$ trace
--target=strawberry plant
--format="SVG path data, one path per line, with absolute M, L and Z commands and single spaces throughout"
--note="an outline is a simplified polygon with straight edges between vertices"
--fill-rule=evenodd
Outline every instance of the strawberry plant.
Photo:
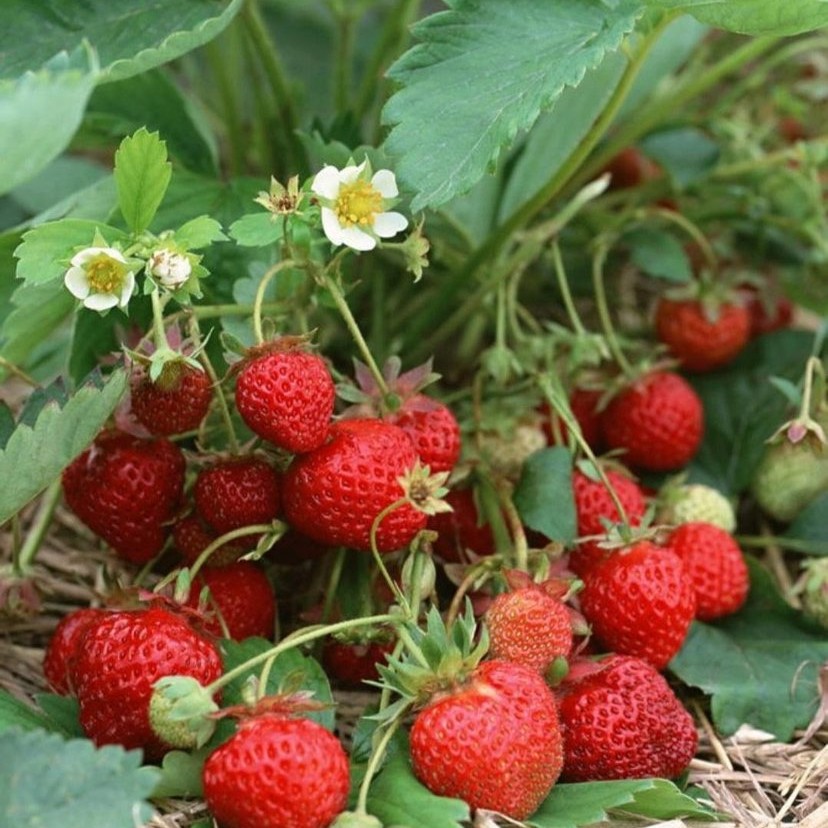
M 737 818 L 693 760 L 746 732 L 794 745 L 824 736 L 828 535 L 828 387 L 825 379 L 828 8 L 822 0 L 558 0 L 351 0 L 173 0 L 158 8 L 137 0 L 39 3 L 8 0 L 0 60 L 0 411 L 0 645 L 0 756 L 16 773 L 0 779 L 0 823 L 126 826 L 453 828 L 476 823 L 575 828 L 605 819 Z M 827 779 L 812 762 L 777 804 L 805 824 Z

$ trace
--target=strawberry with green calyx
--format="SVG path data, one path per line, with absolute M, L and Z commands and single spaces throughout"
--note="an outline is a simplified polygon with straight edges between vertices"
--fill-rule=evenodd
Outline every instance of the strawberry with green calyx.
M 73 690 L 71 680 L 72 669 L 79 652 L 85 633 L 105 616 L 106 610 L 98 608 L 85 607 L 70 612 L 61 619 L 50 638 L 45 651 L 43 665 L 44 676 L 53 692 L 62 695 L 69 695 Z
M 201 747 L 207 743 L 215 730 L 216 720 L 213 714 L 219 711 L 219 707 L 204 686 L 191 676 L 167 676 L 158 680 L 153 687 L 149 705 L 149 721 L 153 731 L 166 745 L 183 750 L 191 750 Z
M 499 594 L 486 611 L 485 620 L 489 636 L 491 657 L 522 664 L 544 675 L 556 660 L 567 659 L 571 653 L 573 642 L 572 615 L 559 593 L 561 585 L 555 578 L 545 590 L 544 584 L 535 584 L 527 573 L 506 569 L 503 574 L 510 587 L 510 591 Z M 562 587 L 567 592 L 570 583 Z
M 413 445 L 403 430 L 378 418 L 354 418 L 336 422 L 331 426 L 329 440 L 313 451 L 295 458 L 283 476 L 282 487 L 285 517 L 291 526 L 317 542 L 329 546 L 343 546 L 370 552 L 373 525 L 380 518 L 376 531 L 376 547 L 379 552 L 388 552 L 405 547 L 426 524 L 427 515 L 407 499 L 400 479 L 413 470 L 419 459 Z M 415 497 L 419 497 L 422 487 L 418 485 Z
M 335 400 L 335 387 L 329 370 L 323 358 L 309 350 L 307 337 L 295 336 L 283 336 L 248 349 L 241 361 L 233 365 L 233 372 L 237 374 L 235 393 L 236 406 L 242 418 L 251 430 L 261 438 L 284 450 L 295 454 L 306 453 L 322 445 L 327 437 Z
M 444 403 L 423 393 L 423 389 L 440 378 L 432 369 L 432 360 L 401 374 L 401 360 L 392 356 L 385 364 L 382 372 L 385 387 L 381 388 L 368 366 L 354 359 L 356 385 L 340 385 L 338 391 L 340 396 L 353 404 L 343 412 L 343 417 L 379 417 L 398 426 L 409 436 L 423 464 L 428 466 L 432 472 L 451 471 L 460 456 L 460 428 L 454 414 Z
M 696 613 L 695 591 L 679 557 L 673 552 L 644 539 L 619 548 L 587 573 L 580 596 L 580 607 L 597 640 L 608 649 L 620 654 L 639 656 L 659 670 L 663 669 L 682 646 Z
M 764 453 L 751 482 L 751 492 L 762 510 L 772 518 L 781 522 L 789 522 L 820 494 L 828 489 L 828 453 L 826 435 L 828 428 L 828 406 L 825 402 L 825 377 L 820 359 L 813 357 L 807 362 L 802 400 L 798 416 L 782 425 L 769 439 Z
M 225 828 L 262 828 L 266 826 L 290 826 L 294 828 L 325 828 L 346 808 L 350 783 L 348 757 L 338 739 L 321 725 L 301 714 L 321 708 L 304 693 L 263 698 L 248 708 L 228 708 L 221 713 L 238 719 L 237 732 L 208 756 L 202 772 L 204 795 L 208 807 L 215 820 Z
M 435 794 L 464 800 L 474 809 L 495 810 L 513 819 L 522 819 L 534 812 L 557 780 L 563 762 L 563 749 L 554 697 L 541 676 L 529 667 L 498 659 L 481 662 L 489 644 L 485 630 L 475 645 L 476 631 L 470 605 L 448 631 L 435 608 L 428 613 L 426 630 L 408 624 L 404 629 L 409 655 L 380 668 L 384 681 L 403 698 L 383 711 L 387 720 L 397 717 L 412 704 L 417 710 L 410 734 L 410 751 L 413 770 L 418 779 Z
M 657 336 L 685 370 L 697 373 L 712 371 L 732 361 L 745 346 L 750 336 L 750 317 L 737 292 L 720 281 L 712 282 L 708 279 L 701 279 L 690 284 L 664 293 L 657 302 L 655 313 L 655 325 Z
M 734 508 L 730 500 L 723 494 L 713 487 L 698 483 L 685 483 L 685 476 L 681 475 L 665 482 L 659 490 L 656 501 L 657 515 L 657 522 L 662 524 L 679 525 L 690 522 L 699 521 L 715 525 L 727 532 L 733 533 L 736 528 L 736 518 Z

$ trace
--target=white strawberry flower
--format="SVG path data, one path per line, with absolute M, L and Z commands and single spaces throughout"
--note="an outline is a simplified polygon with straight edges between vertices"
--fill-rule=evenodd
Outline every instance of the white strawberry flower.
M 312 191 L 320 198 L 323 232 L 335 246 L 345 245 L 357 251 L 368 251 L 375 248 L 379 239 L 390 238 L 406 228 L 409 222 L 402 214 L 387 209 L 399 193 L 394 174 L 389 170 L 384 169 L 372 174 L 366 159 L 361 165 L 350 165 L 340 170 L 336 166 L 326 165 L 315 177 L 311 186 Z
M 171 290 L 175 290 L 186 282 L 192 273 L 192 264 L 190 258 L 185 254 L 177 252 L 168 248 L 162 247 L 154 251 L 149 258 L 147 264 L 147 270 L 162 286 Z
M 71 294 L 81 301 L 85 307 L 98 311 L 104 311 L 117 306 L 122 307 L 126 306 L 135 288 L 135 279 L 133 270 L 122 253 L 118 249 L 107 247 L 89 247 L 76 254 L 70 261 L 70 266 L 64 277 L 64 284 Z

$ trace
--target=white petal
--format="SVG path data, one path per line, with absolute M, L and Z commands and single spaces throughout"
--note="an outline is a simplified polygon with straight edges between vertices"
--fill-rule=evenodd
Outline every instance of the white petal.
M 81 266 L 75 266 L 69 268 L 66 273 L 64 279 L 65 286 L 74 297 L 83 300 L 89 295 L 90 289 L 85 272 Z
M 91 247 L 83 250 L 76 254 L 70 261 L 71 265 L 76 266 L 85 264 L 90 259 L 100 254 L 104 254 L 120 262 L 125 262 L 126 260 L 121 252 L 113 248 L 105 247 Z
M 356 226 L 342 229 L 342 243 L 353 249 L 360 251 L 368 251 L 376 248 L 376 240 Z
M 398 194 L 398 190 L 394 173 L 389 170 L 379 170 L 373 177 L 371 183 L 380 193 L 385 198 L 395 198 Z
M 375 233 L 382 238 L 390 238 L 405 229 L 408 225 L 408 220 L 401 213 L 395 212 L 385 212 L 376 216 L 373 228 Z
M 343 229 L 333 210 L 322 206 L 321 213 L 323 230 L 328 239 L 336 246 L 343 244 Z
M 124 284 L 117 304 L 121 307 L 126 306 L 135 288 L 135 281 L 133 271 L 128 271 L 125 277 Z
M 345 184 L 354 182 L 360 175 L 365 168 L 367 162 L 363 161 L 359 166 L 347 166 L 340 171 L 339 178 L 341 183 Z
M 326 165 L 315 177 L 311 186 L 312 191 L 324 198 L 335 199 L 339 193 L 340 181 L 339 172 L 337 168 L 331 165 Z
M 84 306 L 92 310 L 101 311 L 115 307 L 118 303 L 118 298 L 113 294 L 92 293 L 83 302 Z

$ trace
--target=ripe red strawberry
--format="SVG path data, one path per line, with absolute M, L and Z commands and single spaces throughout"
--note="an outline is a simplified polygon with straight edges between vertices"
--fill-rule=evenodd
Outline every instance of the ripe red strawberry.
M 609 492 L 600 479 L 594 479 L 577 467 L 573 473 L 572 482 L 577 515 L 578 535 L 584 537 L 604 535 L 606 531 L 602 519 L 619 524 L 621 517 Z M 630 527 L 639 526 L 646 510 L 646 501 L 640 486 L 631 478 L 617 470 L 606 468 L 604 472 L 624 508 Z M 606 556 L 607 551 L 598 545 L 598 541 L 584 541 L 571 551 L 569 558 L 569 568 L 583 578 L 589 570 Z
M 498 595 L 489 607 L 485 616 L 490 642 L 490 655 L 494 658 L 518 663 L 544 674 L 555 659 L 569 657 L 572 648 L 573 638 L 570 613 L 562 602 L 548 595 L 538 587 L 529 586 Z
M 264 460 L 254 455 L 224 459 L 200 471 L 195 482 L 194 491 L 196 510 L 203 520 L 219 535 L 245 526 L 271 522 L 280 515 L 280 486 L 277 471 Z
M 87 630 L 106 615 L 106 610 L 94 608 L 81 608 L 69 613 L 61 619 L 49 640 L 45 653 L 43 664 L 44 675 L 49 685 L 54 692 L 61 695 L 69 695 L 72 691 L 70 678 L 74 663 L 77 657 L 80 644 Z
M 119 744 L 128 749 L 143 748 L 147 759 L 157 760 L 169 749 L 152 730 L 149 720 L 149 704 L 155 681 L 169 675 L 191 676 L 205 686 L 222 675 L 222 661 L 216 646 L 179 616 L 162 607 L 151 607 L 139 610 L 111 612 L 86 632 L 72 674 L 80 709 L 80 721 L 86 735 L 98 745 Z
M 197 514 L 191 514 L 179 519 L 173 527 L 173 541 L 177 550 L 186 564 L 190 565 L 194 564 L 201 554 L 218 536 L 214 531 L 207 527 L 204 521 Z M 204 563 L 204 567 L 216 567 L 225 566 L 235 561 L 242 555 L 255 547 L 256 543 L 255 538 L 243 538 L 225 543 L 213 551 Z
M 602 438 L 600 426 L 600 414 L 597 407 L 603 391 L 581 388 L 575 388 L 570 395 L 569 404 L 573 414 L 578 423 L 582 435 L 594 452 L 599 453 L 602 448 Z M 543 416 L 542 424 L 548 443 L 553 444 L 558 442 L 555 433 L 556 422 L 560 432 L 560 444 L 568 444 L 568 431 L 566 427 L 552 411 L 547 403 L 542 403 L 540 410 Z
M 306 718 L 293 718 L 273 713 L 265 713 L 242 721 L 236 733 L 208 756 L 203 771 L 203 784 L 205 800 L 215 820 L 225 828 L 260 828 L 282 826 L 293 828 L 326 828 L 346 806 L 350 784 L 348 758 L 336 737 L 316 722 Z
M 428 466 L 432 473 L 451 470 L 459 458 L 461 446 L 460 431 L 459 425 L 452 411 L 444 404 L 423 394 L 416 394 L 405 401 L 400 409 L 386 417 L 387 421 L 398 426 L 409 436 L 423 464 Z
M 473 489 L 451 489 L 443 498 L 453 509 L 449 512 L 440 512 L 428 518 L 428 528 L 439 534 L 433 545 L 433 552 L 445 562 L 454 563 L 468 561 L 468 550 L 481 557 L 495 553 L 495 542 L 489 523 L 481 523 L 476 504 Z
M 725 302 L 719 305 L 717 309 L 708 313 L 702 303 L 695 299 L 684 299 L 676 300 L 661 296 L 656 307 L 655 322 L 657 335 L 660 341 L 665 343 L 684 369 L 695 372 L 711 371 L 728 363 L 739 353 L 748 341 L 750 333 L 750 319 L 747 309 L 740 304 Z
M 398 427 L 378 419 L 356 418 L 338 421 L 331 428 L 329 441 L 314 451 L 294 459 L 283 478 L 283 494 L 285 517 L 296 529 L 320 543 L 331 546 L 343 545 L 359 550 L 370 551 L 370 527 L 382 511 L 402 498 L 404 491 L 398 479 L 414 467 L 418 459 L 410 438 Z M 385 552 L 405 547 L 425 525 L 426 515 L 407 503 L 390 512 L 381 523 L 377 532 L 378 551 Z
M 565 761 L 562 778 L 574 782 L 655 777 L 674 778 L 683 772 L 695 754 L 698 739 L 693 720 L 660 674 L 644 660 L 630 656 L 614 655 L 600 662 L 590 664 L 580 675 L 577 665 L 560 686 L 558 692 L 559 710 L 564 737 Z
M 642 657 L 659 670 L 663 669 L 682 646 L 695 613 L 695 593 L 681 561 L 672 551 L 659 547 L 648 541 L 640 541 L 629 547 L 616 550 L 600 564 L 588 573 L 580 597 L 581 608 L 597 639 L 607 648 L 617 653 Z
M 379 679 L 378 664 L 384 664 L 394 648 L 394 638 L 388 637 L 384 639 L 372 640 L 341 640 L 337 638 L 329 638 L 325 643 L 322 653 L 322 663 L 330 679 L 347 687 L 357 687 L 366 681 L 375 681 Z
M 613 398 L 603 413 L 601 422 L 605 441 L 611 449 L 625 449 L 624 459 L 630 466 L 651 471 L 671 471 L 686 465 L 694 456 L 701 442 L 703 430 L 703 407 L 700 399 L 694 390 L 682 377 L 672 372 L 654 371 L 642 377 Z
M 197 429 L 208 412 L 213 394 L 210 379 L 204 371 L 184 361 L 173 361 L 166 364 L 157 380 L 153 381 L 144 370 L 138 370 L 133 375 L 131 383 L 131 410 L 135 417 L 152 435 L 169 436 Z
M 439 694 L 418 713 L 411 730 L 410 749 L 413 768 L 418 779 L 435 794 L 464 800 L 474 809 L 490 809 L 519 820 L 531 815 L 547 795 L 559 776 L 563 761 L 563 748 L 554 696 L 539 673 L 525 666 L 501 660 L 483 662 L 452 690 Z
M 746 599 L 749 587 L 749 575 L 740 547 L 729 533 L 713 524 L 701 522 L 690 522 L 681 525 L 671 533 L 665 545 L 680 558 L 695 590 L 697 607 L 695 616 L 705 622 L 736 612 L 743 604 Z
M 750 337 L 754 338 L 764 334 L 789 327 L 792 321 L 794 312 L 794 304 L 773 286 L 762 292 L 752 285 L 741 285 L 740 289 L 750 320 Z
M 202 590 L 207 586 L 210 594 L 205 610 L 208 619 L 204 629 L 221 638 L 224 634 L 218 615 L 224 621 L 229 637 L 237 641 L 253 636 L 273 638 L 276 613 L 276 603 L 273 587 L 263 570 L 254 563 L 247 561 L 236 561 L 225 566 L 203 569 L 193 580 L 186 606 L 198 608 Z
M 609 186 L 611 191 L 634 187 L 658 177 L 661 173 L 659 166 L 651 159 L 635 147 L 627 147 L 616 154 L 608 163 L 603 172 L 612 174 Z
M 277 340 L 252 350 L 244 362 L 236 382 L 235 399 L 237 408 L 242 418 L 254 433 L 284 450 L 295 453 L 309 452 L 325 442 L 334 406 L 335 390 L 333 380 L 323 359 L 316 354 L 300 349 L 292 338 L 289 343 Z
M 185 461 L 179 448 L 164 438 L 147 440 L 117 431 L 106 431 L 99 435 L 91 447 L 72 462 L 63 473 L 64 497 L 69 508 L 96 534 L 109 544 L 119 556 L 133 563 L 142 564 L 153 558 L 162 549 L 168 533 L 167 525 L 177 512 L 184 484 Z

